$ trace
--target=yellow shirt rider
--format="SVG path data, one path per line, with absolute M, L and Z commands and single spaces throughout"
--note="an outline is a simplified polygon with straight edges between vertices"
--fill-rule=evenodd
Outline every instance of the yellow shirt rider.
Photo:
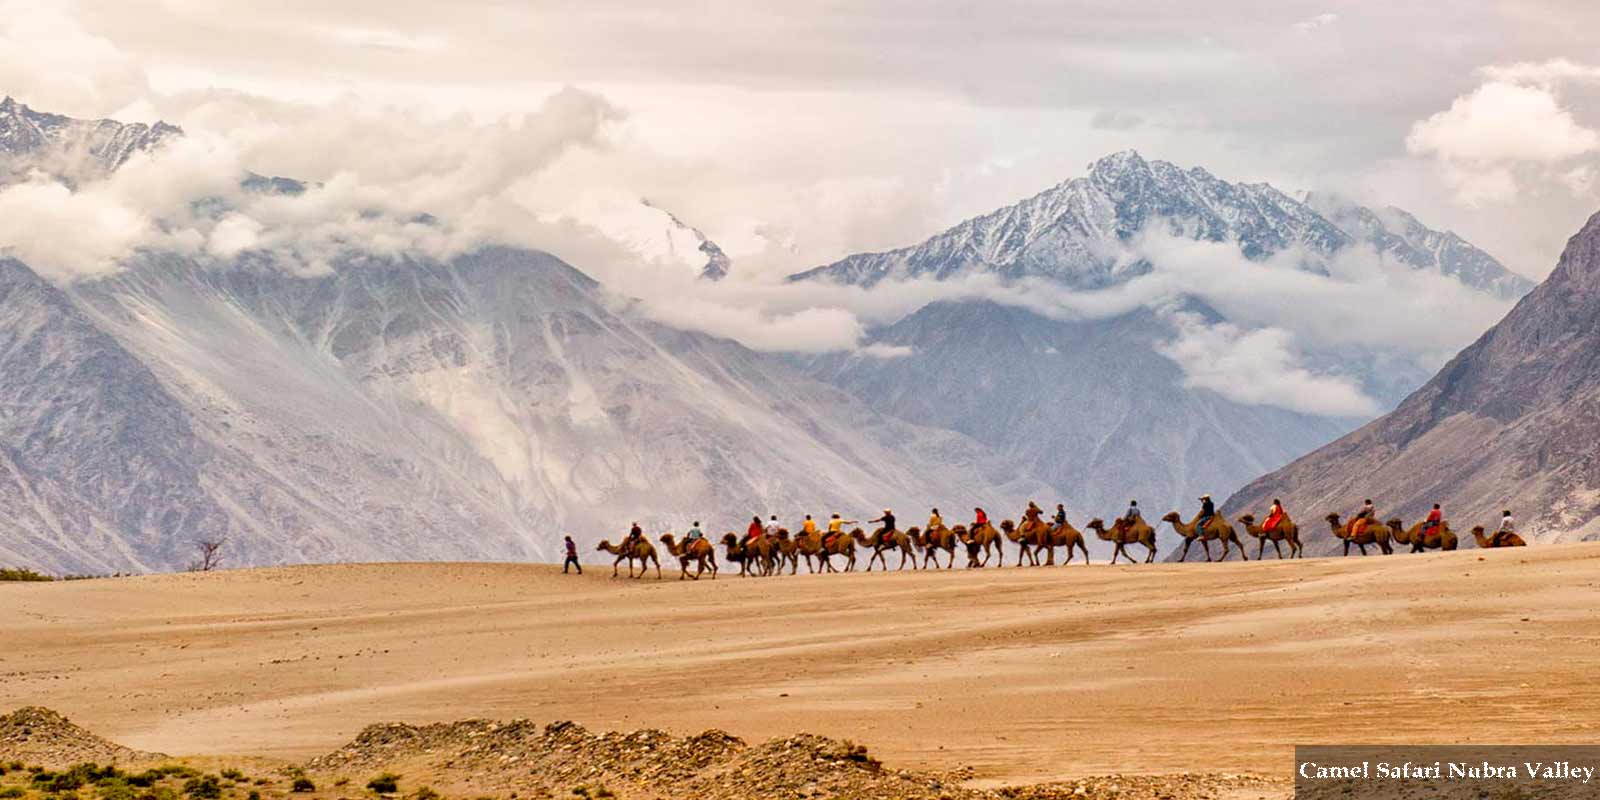
M 935 531 L 943 527 L 942 518 L 938 509 L 933 507 L 926 527 L 930 531 Z
M 808 536 L 815 534 L 817 531 L 817 527 L 815 522 L 808 513 L 805 517 L 802 527 L 802 532 Z

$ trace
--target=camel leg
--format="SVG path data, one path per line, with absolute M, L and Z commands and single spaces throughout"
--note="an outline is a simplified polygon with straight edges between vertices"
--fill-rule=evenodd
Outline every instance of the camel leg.
M 1365 550 L 1365 544 L 1357 542 L 1357 547 L 1359 548 L 1361 556 L 1365 556 L 1368 554 Z
M 1275 551 L 1279 560 L 1281 560 L 1284 558 L 1282 552 L 1281 544 L 1278 540 L 1274 540 Z M 1258 554 L 1258 561 L 1260 558 L 1260 554 Z
M 1262 559 L 1264 552 L 1264 546 L 1267 538 L 1263 537 L 1258 540 L 1258 560 Z M 1274 543 L 1276 547 L 1276 542 L 1274 542 Z
M 1082 551 L 1086 566 L 1091 564 L 1090 556 L 1087 547 L 1086 542 L 1080 540 L 1078 544 Z
M 1242 561 L 1249 561 L 1242 541 L 1238 537 L 1236 532 L 1231 537 L 1233 542 L 1239 550 Z
M 1204 552 L 1208 563 L 1212 562 L 1213 560 L 1209 552 L 1209 541 L 1202 539 L 1201 541 Z
M 1187 559 L 1187 554 L 1193 541 L 1193 539 L 1186 538 L 1183 548 L 1180 555 L 1180 562 L 1185 562 Z

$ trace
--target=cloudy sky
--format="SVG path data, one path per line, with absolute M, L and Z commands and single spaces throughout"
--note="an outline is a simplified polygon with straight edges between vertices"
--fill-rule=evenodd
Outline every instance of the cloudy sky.
M 643 195 L 710 233 L 751 269 L 796 269 L 856 251 L 904 244 L 1075 175 L 1100 155 L 1127 147 L 1236 180 L 1267 180 L 1285 189 L 1332 188 L 1407 207 L 1438 227 L 1452 227 L 1530 277 L 1548 272 L 1564 240 L 1600 202 L 1600 67 L 1589 63 L 1600 7 L 1584 0 L 1428 3 L 1376 1 L 878 0 L 874 2 L 688 2 L 664 6 L 627 0 L 534 1 L 458 0 L 443 14 L 437 4 L 366 0 L 287 0 L 270 4 L 225 0 L 10 0 L 0 26 L 0 86 L 27 103 L 74 114 L 173 118 L 190 128 L 244 126 L 271 115 L 216 105 L 218 94 L 336 110 L 380 109 L 486 125 L 540 109 L 549 94 L 570 86 L 603 99 L 616 114 L 602 148 L 579 148 L 543 168 L 535 193 L 553 209 L 610 192 Z M 305 174 L 363 160 L 328 141 L 317 154 L 295 153 L 290 144 L 262 142 L 247 157 L 285 162 L 246 165 L 264 172 Z
M 1397 2 L 1393 0 L 878 0 L 874 2 L 688 2 L 664 6 L 632 0 L 396 2 L 392 0 L 0 0 L 0 91 L 38 108 L 77 116 L 177 122 L 189 135 L 156 163 L 132 164 L 109 181 L 72 192 L 44 181 L 0 191 L 0 246 L 68 277 L 154 244 L 224 257 L 255 247 L 294 247 L 315 264 L 318 241 L 446 252 L 468 240 L 498 239 L 545 248 L 697 327 L 767 349 L 853 348 L 865 329 L 952 291 L 912 285 L 874 294 L 778 284 L 777 277 L 858 252 L 904 245 L 1083 173 L 1091 160 L 1128 148 L 1237 181 L 1266 181 L 1286 190 L 1329 190 L 1410 210 L 1434 227 L 1453 229 L 1532 279 L 1548 273 L 1568 236 L 1600 205 L 1600 59 L 1590 37 L 1600 26 L 1600 5 L 1584 0 Z M 1235 305 L 1246 327 L 1210 328 L 1175 319 L 1174 359 L 1217 353 L 1212 374 L 1230 385 L 1303 370 L 1306 411 L 1370 414 L 1374 404 L 1342 377 L 1300 368 L 1301 341 L 1327 342 L 1368 327 L 1351 322 L 1377 299 L 1393 306 L 1378 334 L 1434 365 L 1500 317 L 1506 306 L 1434 281 L 1400 285 L 1392 277 L 1320 279 L 1266 272 L 1212 246 L 1162 242 L 1163 274 L 1111 302 L 977 280 L 959 291 L 1071 314 L 1197 292 L 1218 306 Z M 740 281 L 690 293 L 678 274 L 652 282 L 599 227 L 626 229 L 640 197 L 703 230 L 733 257 Z M 186 220 L 189 199 L 236 190 L 239 169 L 321 182 L 315 196 L 291 203 L 267 200 L 220 221 Z M 453 242 L 423 226 L 378 227 L 363 211 L 372 206 L 449 215 Z M 1343 315 L 1275 315 L 1309 295 L 1348 298 Z

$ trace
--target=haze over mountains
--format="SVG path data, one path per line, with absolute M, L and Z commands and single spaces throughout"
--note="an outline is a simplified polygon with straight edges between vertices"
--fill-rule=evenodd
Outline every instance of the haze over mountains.
M 1116 291 L 1162 278 L 1141 240 L 1152 231 L 1178 240 L 1220 245 L 1253 263 L 1287 259 L 1277 270 L 1322 275 L 1343 268 L 1338 259 L 1364 248 L 1371 263 L 1403 277 L 1407 271 L 1443 276 L 1476 293 L 1509 300 L 1532 285 L 1454 235 L 1431 231 L 1398 209 L 1374 211 L 1321 198 L 1328 215 L 1265 184 L 1231 184 L 1197 168 L 1187 170 L 1125 151 L 1099 160 L 1087 173 L 1014 205 L 963 223 L 916 246 L 855 256 L 794 276 L 795 281 L 831 281 L 870 287 L 889 281 L 924 278 L 953 282 L 986 274 L 1096 294 L 1090 310 L 1065 318 L 1028 308 L 980 302 L 936 303 L 873 333 L 870 342 L 902 349 L 910 355 L 886 362 L 844 354 L 820 356 L 807 362 L 812 374 L 849 391 L 882 412 L 961 431 L 995 447 L 1015 463 L 1059 488 L 1069 508 L 1084 516 L 1105 515 L 1137 497 L 1150 508 L 1190 505 L 1199 492 L 1224 493 L 1358 424 L 1368 406 L 1360 403 L 1317 407 L 1329 394 L 1326 381 L 1283 403 L 1281 375 L 1261 375 L 1259 387 L 1223 371 L 1224 348 L 1238 343 L 1227 314 L 1191 280 L 1157 303 L 1131 307 Z M 1336 376 L 1354 384 L 1379 407 L 1387 407 L 1423 380 L 1434 365 L 1409 362 L 1399 347 L 1383 343 L 1304 343 L 1313 377 Z
M 1523 536 L 1548 542 L 1600 538 L 1600 457 L 1594 446 L 1600 439 L 1600 217 L 1598 213 L 1570 242 L 1552 274 L 1498 323 L 1392 411 L 1357 431 L 1245 486 L 1222 506 L 1224 513 L 1243 513 L 1281 497 L 1304 529 L 1326 530 L 1320 516 L 1330 510 L 1350 511 L 1372 496 L 1383 518 L 1398 516 L 1411 525 L 1436 502 L 1444 504 L 1447 519 L 1464 538 L 1474 524 L 1494 530 L 1502 510 L 1513 510 Z M 1311 554 L 1332 553 L 1336 542 L 1317 536 L 1306 547 Z
M 1337 277 L 1359 253 L 1387 275 L 1435 278 L 1492 304 L 1519 294 L 1528 284 L 1458 237 L 1429 230 L 1403 212 L 1297 200 L 1266 185 L 1235 184 L 1128 152 L 1102 159 L 1085 176 L 900 251 L 853 256 L 794 278 L 792 287 L 828 280 L 881 292 L 906 279 L 956 284 L 975 275 L 1076 294 L 1092 312 L 1057 313 L 1026 302 L 951 294 L 870 331 L 859 352 L 804 356 L 757 352 L 727 339 L 676 329 L 638 312 L 625 286 L 604 287 L 549 253 L 491 245 L 443 258 L 365 252 L 356 241 L 319 273 L 291 268 L 268 251 L 246 249 L 225 259 L 145 249 L 105 276 L 53 282 L 20 260 L 0 263 L 0 510 L 10 521 L 0 539 L 0 560 L 61 572 L 170 569 L 187 562 L 196 539 L 228 537 L 230 563 L 421 558 L 553 558 L 564 531 L 588 543 L 639 520 L 649 529 L 680 529 L 695 518 L 720 532 L 757 513 L 862 515 L 892 505 L 909 521 L 935 503 L 959 514 L 977 504 L 1007 516 L 1028 499 L 1065 500 L 1075 518 L 1109 513 L 1135 494 L 1152 507 L 1230 490 L 1351 429 L 1426 377 L 1414 354 L 1359 340 L 1290 344 L 1267 331 L 1265 344 L 1307 360 L 1292 366 L 1310 392 L 1266 399 L 1207 378 L 1208 345 L 1259 347 L 1258 323 L 1204 295 L 1172 290 L 1128 302 L 1165 273 L 1161 243 L 1193 242 L 1268 270 Z M 7 175 L 42 169 L 70 181 L 92 179 L 180 133 L 175 128 L 59 118 L 7 101 L 0 128 Z M 714 242 L 662 209 L 641 203 L 604 232 L 642 257 L 667 257 L 714 286 L 739 273 Z M 293 197 L 302 183 L 240 174 L 248 191 Z M 196 198 L 197 213 L 227 214 L 227 207 Z M 1327 402 L 1315 390 L 1330 387 L 1349 397 Z

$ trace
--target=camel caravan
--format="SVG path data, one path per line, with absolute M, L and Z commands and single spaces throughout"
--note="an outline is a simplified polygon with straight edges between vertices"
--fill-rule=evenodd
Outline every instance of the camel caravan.
M 1065 553 L 1060 565 L 1071 564 L 1080 554 L 1084 565 L 1091 563 L 1085 533 L 1069 523 L 1061 503 L 1050 518 L 1031 501 L 1019 524 L 1007 518 L 995 526 L 980 507 L 971 523 L 946 526 L 937 508 L 933 509 L 927 525 L 899 529 L 891 509 L 869 522 L 880 525 L 869 534 L 855 522 L 834 514 L 823 529 L 808 514 L 795 532 L 779 524 L 775 514 L 766 523 L 754 516 L 744 535 L 729 531 L 720 540 L 725 564 L 738 566 L 738 575 L 764 577 L 797 573 L 803 560 L 809 573 L 853 572 L 865 558 L 864 571 L 918 569 L 953 569 L 961 553 L 965 568 L 1004 567 L 1007 541 L 1016 546 L 1014 566 L 1056 566 L 1058 549 Z M 1270 543 L 1278 559 L 1303 558 L 1300 530 L 1276 499 L 1259 525 L 1254 515 L 1245 514 L 1232 521 L 1217 512 L 1208 494 L 1201 497 L 1201 510 L 1186 521 L 1177 510 L 1160 517 L 1184 540 L 1177 560 L 1183 561 L 1197 542 L 1207 562 L 1213 561 L 1212 544 L 1218 545 L 1217 560 L 1226 560 L 1235 549 L 1241 560 L 1250 560 L 1240 530 L 1256 542 L 1259 561 Z M 1406 545 L 1414 552 L 1457 549 L 1460 540 L 1436 503 L 1427 518 L 1407 529 L 1398 517 L 1380 523 L 1370 499 L 1347 522 L 1336 512 L 1325 517 L 1333 536 L 1343 542 L 1346 557 L 1353 546 L 1365 557 L 1370 546 L 1387 555 Z M 1101 517 L 1088 520 L 1083 529 L 1114 546 L 1110 562 L 1153 563 L 1157 554 L 1157 530 L 1144 520 L 1135 500 L 1109 527 Z M 695 522 L 680 540 L 673 532 L 660 535 L 660 545 L 680 566 L 679 580 L 715 579 L 720 574 L 716 547 Z M 662 577 L 659 551 L 636 522 L 620 545 L 603 539 L 596 549 L 614 556 L 613 577 L 619 577 L 622 563 L 627 561 L 629 578 L 643 578 L 653 567 L 657 580 Z M 1507 509 L 1493 534 L 1476 525 L 1470 532 L 1479 548 L 1525 546 Z M 1142 548 L 1142 562 L 1132 547 Z

